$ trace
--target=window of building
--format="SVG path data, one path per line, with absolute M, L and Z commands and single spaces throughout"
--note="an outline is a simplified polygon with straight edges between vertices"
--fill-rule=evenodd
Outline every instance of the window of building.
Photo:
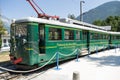
M 72 30 L 65 30 L 65 40 L 74 40 L 74 31 Z
M 10 39 L 8 39 L 8 43 L 10 43 Z
M 49 40 L 62 40 L 62 36 L 61 33 L 62 35 L 62 30 L 58 28 L 49 28 Z
M 3 39 L 3 43 L 6 43 L 7 40 L 5 39 Z
M 6 44 L 5 43 L 3 47 L 10 47 Z
M 78 31 L 76 31 L 76 39 L 79 40 L 80 40 L 80 32 Z

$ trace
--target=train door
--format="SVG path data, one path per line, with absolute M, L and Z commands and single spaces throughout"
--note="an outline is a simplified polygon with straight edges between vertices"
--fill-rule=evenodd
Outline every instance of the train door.
M 45 54 L 45 25 L 43 24 L 39 24 L 39 48 L 40 54 Z
M 111 38 L 112 40 L 112 35 L 110 33 L 108 36 L 108 41 L 110 46 L 112 43 Z
M 87 31 L 87 51 L 90 52 L 90 31 Z
M 87 51 L 87 50 L 88 44 L 87 46 L 88 38 L 88 31 L 84 30 L 82 32 L 82 41 L 83 43 L 82 50 Z

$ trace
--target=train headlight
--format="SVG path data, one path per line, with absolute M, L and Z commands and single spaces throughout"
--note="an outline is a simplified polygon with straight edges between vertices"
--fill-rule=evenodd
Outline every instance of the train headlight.
M 27 40 L 25 39 L 23 39 L 23 44 L 27 43 Z

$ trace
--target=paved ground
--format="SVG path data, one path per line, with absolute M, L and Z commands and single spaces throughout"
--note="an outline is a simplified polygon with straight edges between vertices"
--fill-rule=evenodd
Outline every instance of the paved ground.
M 38 75 L 39 76 L 29 79 L 30 80 L 74 80 L 72 79 L 73 73 L 74 71 L 78 71 L 80 75 L 80 80 L 120 80 L 120 51 L 118 48 L 115 54 L 115 49 L 111 50 L 102 52 L 100 52 L 97 54 L 90 55 L 89 57 L 84 57 L 79 59 L 79 62 L 75 62 L 75 60 L 68 62 L 59 66 L 62 69 L 60 70 L 54 70 L 54 68 L 50 69 L 47 71 Z
M 8 51 L 3 51 L 5 52 L 0 52 L 0 64 L 10 60 L 9 53 Z

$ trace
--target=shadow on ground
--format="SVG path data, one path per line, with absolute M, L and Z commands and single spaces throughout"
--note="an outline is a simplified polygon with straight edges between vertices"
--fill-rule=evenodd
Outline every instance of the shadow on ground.
M 91 56 L 87 57 L 88 61 L 92 61 L 90 62 L 94 61 L 97 62 L 97 66 L 100 66 L 98 67 L 103 66 L 117 66 L 115 67 L 120 66 L 120 56 L 115 56 L 111 55 L 109 56 L 97 57 L 93 57 Z
M 9 61 L 2 61 L 4 62 L 0 62 L 0 66 L 6 66 L 12 63 Z

